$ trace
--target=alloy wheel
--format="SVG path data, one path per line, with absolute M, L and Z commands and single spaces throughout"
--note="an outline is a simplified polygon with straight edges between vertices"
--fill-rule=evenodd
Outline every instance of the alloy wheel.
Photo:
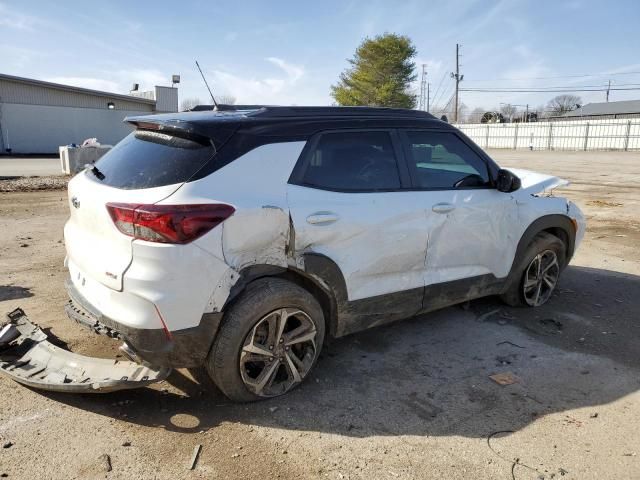
M 302 381 L 312 367 L 317 354 L 316 345 L 317 329 L 310 317 L 300 309 L 292 308 L 281 308 L 268 314 L 258 321 L 246 337 L 240 355 L 240 373 L 245 386 L 254 394 L 264 397 L 271 397 L 283 394 Z
M 523 286 L 523 292 L 526 303 L 531 306 L 536 307 L 545 303 L 550 297 L 557 283 L 560 272 L 560 268 L 557 256 L 555 252 L 551 250 L 545 250 L 536 255 L 525 271 Z

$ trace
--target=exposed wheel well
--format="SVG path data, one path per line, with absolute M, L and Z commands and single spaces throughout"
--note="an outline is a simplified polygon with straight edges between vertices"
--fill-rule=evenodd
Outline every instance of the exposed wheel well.
M 326 324 L 326 332 L 333 335 L 336 327 L 337 309 L 335 299 L 323 288 L 310 278 L 294 270 L 287 270 L 276 277 L 286 279 L 297 284 L 311 293 L 318 301 L 322 308 Z
M 246 288 L 250 284 L 260 278 L 271 277 L 284 279 L 300 286 L 312 294 L 321 305 L 326 324 L 326 332 L 331 335 L 335 333 L 337 317 L 337 308 L 335 298 L 315 280 L 304 273 L 297 270 L 278 267 L 273 267 L 268 266 L 254 266 L 242 271 L 241 278 L 234 287 L 223 309 L 227 309 Z
M 542 232 L 546 232 L 551 234 L 555 236 L 561 240 L 565 246 L 565 265 L 561 266 L 564 268 L 568 263 L 570 259 L 571 253 L 571 247 L 569 241 L 569 233 L 564 229 L 560 227 L 550 227 L 540 231 Z

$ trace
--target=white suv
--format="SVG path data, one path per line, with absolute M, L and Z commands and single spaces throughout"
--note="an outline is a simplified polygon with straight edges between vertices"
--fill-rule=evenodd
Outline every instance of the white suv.
M 127 119 L 137 129 L 91 167 L 77 175 L 69 184 L 70 218 L 65 227 L 70 302 L 66 311 L 74 319 L 124 341 L 131 357 L 148 368 L 205 366 L 218 387 L 232 400 L 247 401 L 284 394 L 302 381 L 314 366 L 326 337 L 340 336 L 482 296 L 498 294 L 510 305 L 539 306 L 548 300 L 586 230 L 581 211 L 566 199 L 549 195 L 550 189 L 567 183 L 560 179 L 523 170 L 503 170 L 457 129 L 423 112 L 391 109 L 323 107 L 239 107 L 222 111 L 189 112 Z M 68 374 L 67 383 L 79 381 Z

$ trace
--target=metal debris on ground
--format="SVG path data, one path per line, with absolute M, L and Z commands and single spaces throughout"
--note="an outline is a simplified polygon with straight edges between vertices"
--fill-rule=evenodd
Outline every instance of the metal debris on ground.
M 501 310 L 502 309 L 499 308 L 492 310 L 483 314 L 479 315 L 476 319 L 477 322 L 483 322 L 495 314 L 501 311 Z
M 510 341 L 503 341 L 496 344 L 498 346 L 505 344 L 507 344 L 521 349 L 525 349 L 526 347 L 521 346 Z
M 9 441 L 10 442 L 6 442 L 3 444 L 3 448 L 6 449 L 7 449 L 13 446 L 14 444 L 13 442 Z
M 520 379 L 511 372 L 502 372 L 504 373 L 499 373 L 488 376 L 496 383 L 503 386 L 519 383 Z
M 192 470 L 195 468 L 197 462 L 202 448 L 202 444 L 198 444 L 194 448 L 189 466 L 189 469 Z

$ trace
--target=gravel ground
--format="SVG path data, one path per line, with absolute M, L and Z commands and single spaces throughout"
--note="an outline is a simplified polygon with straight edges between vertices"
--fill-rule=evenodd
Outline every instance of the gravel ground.
M 550 302 L 537 310 L 510 309 L 491 297 L 343 338 L 328 345 L 309 381 L 286 397 L 248 405 L 231 405 L 215 388 L 201 370 L 177 371 L 166 381 L 140 390 L 101 395 L 48 394 L 28 389 L 0 376 L 0 445 L 11 445 L 0 450 L 0 473 L 12 478 L 272 478 L 367 479 L 428 478 L 607 479 L 640 478 L 640 435 L 636 429 L 640 410 L 640 248 L 640 154 L 608 153 L 491 152 L 502 164 L 561 174 L 574 182 L 564 193 L 585 208 L 589 224 L 586 238 Z M 81 330 L 65 318 L 62 307 L 65 303 L 62 226 L 68 213 L 63 191 L 0 193 L 0 311 L 9 311 L 18 306 L 74 351 L 109 357 L 117 354 L 117 343 Z M 518 383 L 500 387 L 488 377 L 498 373 L 512 373 Z M 203 445 L 196 469 L 187 470 L 195 446 Z
M 31 191 L 54 190 L 64 190 L 67 188 L 67 184 L 71 177 L 67 176 L 39 176 L 37 177 L 0 177 L 0 192 L 24 192 Z

